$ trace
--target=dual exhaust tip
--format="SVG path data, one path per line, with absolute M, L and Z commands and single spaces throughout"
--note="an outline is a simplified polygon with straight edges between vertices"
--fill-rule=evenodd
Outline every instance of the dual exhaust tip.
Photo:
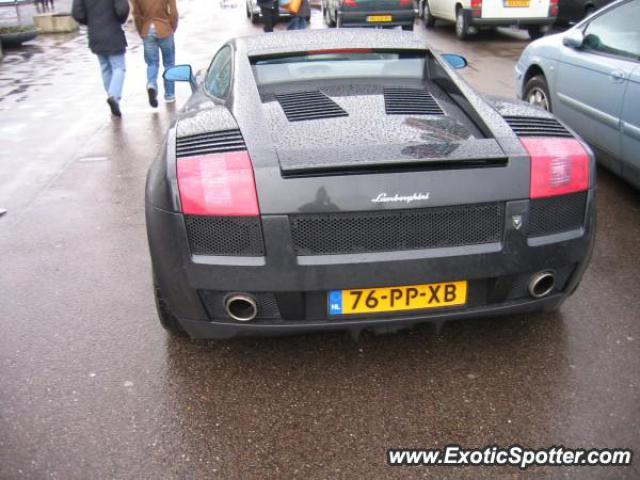
M 546 271 L 542 272 L 538 272 L 532 276 L 528 285 L 528 291 L 531 296 L 538 299 L 546 296 L 552 292 L 555 286 L 555 275 L 551 272 Z
M 252 321 L 257 315 L 258 310 L 256 300 L 251 295 L 239 293 L 229 295 L 224 301 L 224 307 L 228 316 L 237 321 L 244 322 Z
M 244 322 L 250 322 L 256 318 L 258 311 L 257 304 L 255 298 L 248 294 L 239 293 L 229 295 L 224 302 L 224 307 L 227 314 L 231 318 L 237 321 Z M 555 275 L 551 272 L 545 271 L 534 274 L 531 278 L 528 285 L 528 291 L 531 296 L 538 299 L 546 296 L 552 292 L 555 286 Z

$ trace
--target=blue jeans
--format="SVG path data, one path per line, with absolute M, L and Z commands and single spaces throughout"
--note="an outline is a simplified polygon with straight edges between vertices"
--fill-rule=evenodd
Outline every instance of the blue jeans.
M 100 65 L 103 83 L 106 92 L 108 96 L 120 101 L 122 94 L 125 72 L 125 53 L 112 55 L 97 55 Z
M 305 29 L 307 28 L 307 24 L 306 20 L 302 17 L 296 15 L 291 19 L 287 28 L 287 30 L 294 30 Z
M 175 65 L 175 47 L 173 34 L 165 38 L 158 38 L 155 28 L 150 27 L 148 34 L 143 40 L 144 50 L 144 58 L 147 65 L 147 88 L 152 88 L 158 91 L 157 79 L 159 72 L 160 51 L 162 55 L 163 65 L 165 69 Z M 171 99 L 175 97 L 175 91 L 174 82 L 164 80 L 164 91 L 165 99 Z

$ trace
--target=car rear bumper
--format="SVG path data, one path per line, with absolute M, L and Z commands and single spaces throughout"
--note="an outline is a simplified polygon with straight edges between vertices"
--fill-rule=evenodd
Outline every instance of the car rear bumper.
M 513 215 L 526 214 L 529 200 L 506 202 L 504 235 L 501 242 L 460 247 L 344 255 L 297 256 L 293 248 L 289 221 L 286 215 L 262 216 L 262 225 L 266 255 L 257 257 L 191 255 L 183 215 L 147 206 L 147 226 L 154 273 L 167 305 L 187 332 L 194 337 L 219 338 L 241 335 L 281 334 L 325 330 L 349 329 L 358 331 L 367 328 L 393 330 L 423 322 L 522 312 L 556 307 L 577 287 L 591 254 L 594 228 L 594 191 L 588 194 L 584 225 L 579 229 L 531 239 L 512 224 Z M 403 314 L 393 313 L 352 316 L 329 316 L 327 294 L 328 290 L 421 284 L 468 280 L 468 301 L 464 307 L 447 307 Z M 233 292 L 248 293 L 257 299 L 259 315 L 252 323 L 234 322 L 223 310 L 224 297 Z M 557 285 L 549 297 L 534 299 L 528 294 L 527 285 L 532 275 L 542 271 L 551 271 L 556 275 Z
M 373 28 L 380 27 L 388 27 L 413 25 L 415 17 L 415 11 L 411 9 L 395 11 L 359 11 L 355 12 L 342 10 L 338 12 L 338 16 L 341 20 L 342 27 L 369 27 Z M 370 22 L 366 19 L 371 16 L 383 16 L 388 15 L 392 16 L 392 21 L 386 22 Z
M 553 17 L 525 18 L 491 18 L 473 17 L 471 9 L 465 9 L 464 14 L 468 19 L 470 25 L 479 26 L 517 26 L 521 27 L 534 26 L 550 26 L 554 24 L 557 18 Z

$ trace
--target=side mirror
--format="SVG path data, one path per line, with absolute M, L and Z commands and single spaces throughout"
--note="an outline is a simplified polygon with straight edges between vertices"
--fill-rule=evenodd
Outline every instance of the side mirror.
M 195 91 L 197 86 L 196 80 L 192 73 L 192 69 L 190 65 L 176 65 L 168 68 L 164 71 L 163 78 L 168 81 L 189 82 L 191 87 L 192 91 Z
M 582 31 L 578 29 L 571 29 L 563 38 L 563 45 L 572 48 L 578 49 L 582 47 L 584 42 L 584 35 Z
M 460 69 L 464 68 L 469 64 L 465 57 L 457 54 L 446 53 L 441 55 L 441 56 L 452 68 L 456 69 Z

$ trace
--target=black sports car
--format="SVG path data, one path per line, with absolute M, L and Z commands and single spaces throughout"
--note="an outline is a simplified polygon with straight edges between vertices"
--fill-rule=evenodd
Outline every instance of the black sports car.
M 594 227 L 594 158 L 587 146 L 550 114 L 518 102 L 483 98 L 462 81 L 447 62 L 413 35 L 399 31 L 351 31 L 347 30 L 287 32 L 230 40 L 216 53 L 200 85 L 193 78 L 187 65 L 167 70 L 166 78 L 190 80 L 195 91 L 171 128 L 160 155 L 150 168 L 146 190 L 146 219 L 160 322 L 172 333 L 211 338 L 338 329 L 392 331 L 426 321 L 554 309 L 577 288 L 592 251 Z

